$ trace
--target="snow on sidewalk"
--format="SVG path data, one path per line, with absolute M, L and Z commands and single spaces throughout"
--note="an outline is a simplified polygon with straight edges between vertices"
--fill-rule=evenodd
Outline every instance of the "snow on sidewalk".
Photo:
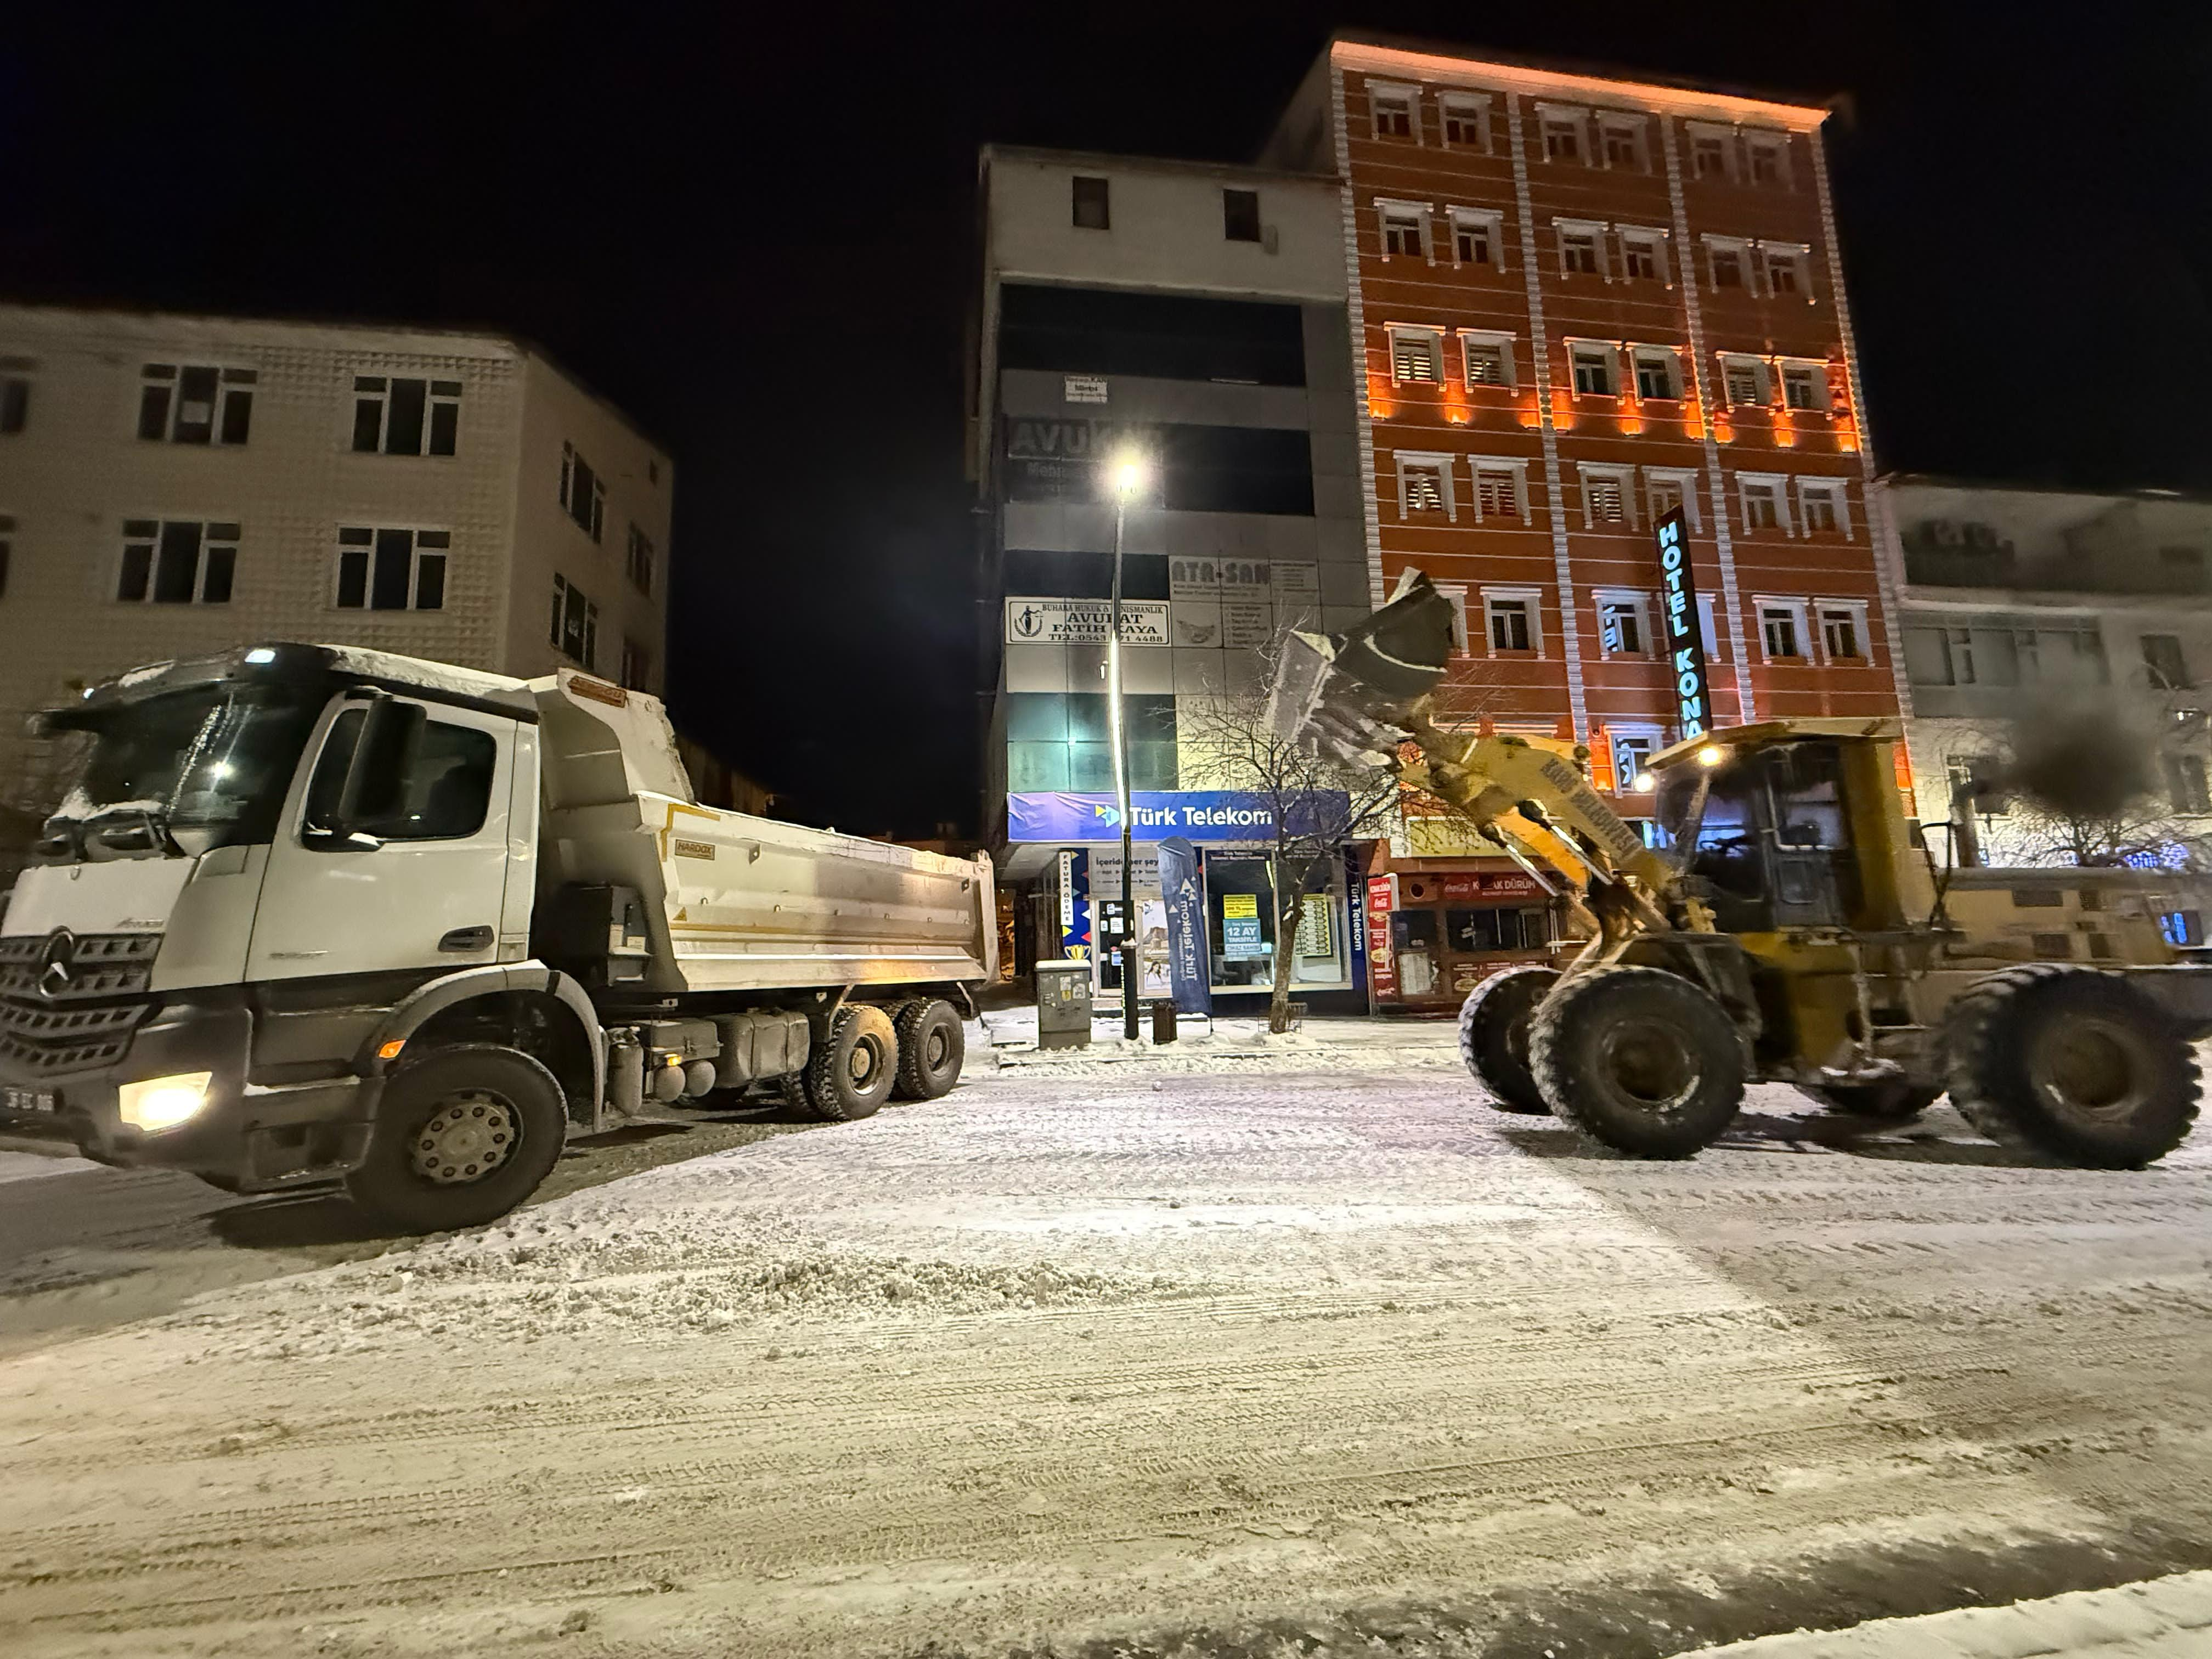
M 1149 1014 L 1140 1023 L 1140 1038 L 1134 1044 L 1124 1042 L 1119 1015 L 1095 1017 L 1089 1048 L 1041 1050 L 1036 1047 L 1036 1014 L 1032 1007 L 986 1012 L 980 1029 L 970 1027 L 970 1054 L 988 1050 L 1001 1072 L 1018 1071 L 1026 1077 L 1085 1076 L 1138 1066 L 1148 1071 L 1194 1073 L 1260 1070 L 1284 1064 L 1310 1065 L 1317 1059 L 1340 1060 L 1369 1066 L 1457 1066 L 1455 1022 L 1342 1015 L 1309 1015 L 1292 1032 L 1270 1034 L 1265 1016 L 1186 1017 L 1175 1043 L 1152 1044 Z
M 1700 1651 L 1693 1659 L 2203 1659 L 2212 1651 L 2212 1571 L 2200 1571 L 2094 1591 L 2077 1592 L 2002 1607 L 1963 1608 L 1917 1618 L 1877 1620 L 1844 1631 L 1777 1635 Z

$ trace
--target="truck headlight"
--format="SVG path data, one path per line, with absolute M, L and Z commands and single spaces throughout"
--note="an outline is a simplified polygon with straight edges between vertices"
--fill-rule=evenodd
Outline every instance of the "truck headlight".
M 165 1130 L 186 1121 L 204 1106 L 213 1074 L 210 1072 L 198 1072 L 121 1085 L 118 1090 L 119 1116 L 125 1125 L 149 1132 Z

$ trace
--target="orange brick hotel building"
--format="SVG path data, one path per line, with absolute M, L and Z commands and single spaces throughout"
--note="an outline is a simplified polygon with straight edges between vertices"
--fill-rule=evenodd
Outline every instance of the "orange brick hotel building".
M 1718 723 L 1781 715 L 1894 714 L 1905 697 L 1869 493 L 1872 476 L 1820 130 L 1829 112 L 1819 106 L 1338 38 L 1312 69 L 1262 154 L 1264 163 L 1340 178 L 1370 570 L 1378 596 L 1413 563 L 1463 605 L 1465 654 L 1451 699 L 1461 714 L 1589 743 L 1599 783 L 1627 782 L 1638 758 L 1671 734 L 1671 679 L 1655 647 L 1658 578 L 1650 532 L 1656 514 L 1679 501 L 1687 511 Z

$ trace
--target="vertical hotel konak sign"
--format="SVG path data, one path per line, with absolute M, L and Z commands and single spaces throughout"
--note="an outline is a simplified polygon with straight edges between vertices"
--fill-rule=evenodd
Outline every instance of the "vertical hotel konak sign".
M 1655 530 L 1662 584 L 1662 602 L 1668 651 L 1678 706 L 1680 740 L 1703 736 L 1711 721 L 1706 662 L 1703 647 L 1699 607 L 1690 562 L 1683 508 L 1676 507 L 1661 515 Z

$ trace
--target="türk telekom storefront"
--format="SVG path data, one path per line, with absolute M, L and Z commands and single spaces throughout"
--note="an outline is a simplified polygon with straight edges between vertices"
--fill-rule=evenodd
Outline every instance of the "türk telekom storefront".
M 1139 921 L 1139 997 L 1142 1002 L 1170 996 L 1166 914 L 1160 887 L 1158 843 L 1179 837 L 1194 844 L 1202 887 L 1212 988 L 1215 997 L 1264 996 L 1271 987 L 1275 934 L 1266 852 L 1273 817 L 1267 799 L 1237 791 L 1136 792 L 1132 798 L 1133 894 Z M 1089 960 L 1098 1006 L 1119 1008 L 1121 994 L 1121 967 L 1097 944 L 1121 938 L 1121 826 L 1115 797 L 1106 793 L 1039 792 L 1008 795 L 1008 849 L 1001 862 L 1004 878 L 1030 889 L 1035 958 Z M 1294 946 L 1292 992 L 1301 999 L 1340 993 L 1364 1003 L 1364 942 L 1359 921 L 1358 854 L 1348 847 L 1335 850 L 1308 882 L 1308 900 Z M 1346 803 L 1334 803 L 1340 821 Z

